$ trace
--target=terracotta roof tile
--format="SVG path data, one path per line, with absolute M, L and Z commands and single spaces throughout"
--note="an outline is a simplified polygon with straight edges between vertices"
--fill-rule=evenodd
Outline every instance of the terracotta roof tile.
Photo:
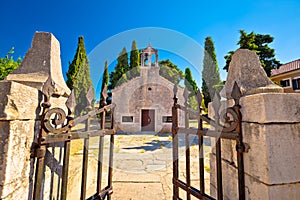
M 288 63 L 282 65 L 277 69 L 272 69 L 271 72 L 271 76 L 275 76 L 276 75 L 285 73 L 291 71 L 298 69 L 300 69 L 300 59 L 297 60 L 293 61 L 292 61 Z

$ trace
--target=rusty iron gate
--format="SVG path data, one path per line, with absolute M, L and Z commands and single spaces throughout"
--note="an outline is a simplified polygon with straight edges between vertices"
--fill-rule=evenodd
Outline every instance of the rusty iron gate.
M 226 108 L 221 112 L 219 112 L 221 105 L 219 94 L 216 94 L 213 101 L 213 106 L 215 111 L 214 115 L 214 119 L 210 119 L 209 117 L 202 115 L 202 107 L 201 109 L 202 95 L 199 89 L 196 97 L 198 104 L 198 111 L 195 111 L 189 108 L 188 103 L 188 92 L 185 88 L 184 95 L 185 100 L 184 105 L 179 105 L 177 95 L 177 85 L 174 86 L 174 103 L 172 109 L 172 125 L 173 159 L 173 200 L 177 200 L 182 199 L 179 194 L 179 189 L 183 190 L 186 196 L 184 199 L 190 200 L 192 195 L 193 196 L 198 199 L 206 199 L 211 200 L 215 198 L 205 193 L 204 166 L 204 157 L 203 152 L 204 136 L 215 138 L 216 142 L 215 146 L 217 181 L 217 200 L 223 200 L 222 175 L 222 170 L 221 139 L 234 140 L 236 141 L 237 164 L 238 172 L 238 192 L 239 200 L 245 200 L 245 192 L 244 169 L 243 154 L 246 150 L 247 145 L 243 143 L 242 129 L 241 124 L 242 120 L 242 116 L 240 111 L 241 107 L 239 101 L 241 94 L 240 90 L 236 82 L 235 83 L 231 95 L 234 100 L 234 106 Z M 194 135 L 198 138 L 199 156 L 199 190 L 191 185 L 191 174 L 190 151 L 190 135 Z M 179 175 L 179 147 L 178 134 L 184 134 L 185 138 L 185 168 L 186 180 L 180 180 Z M 198 120 L 198 128 L 189 128 L 189 115 L 196 115 Z M 179 127 L 179 109 L 184 113 L 185 123 L 184 127 Z M 209 129 L 203 127 L 203 122 L 209 123 L 210 127 Z
M 85 109 L 85 114 L 79 117 L 74 119 L 73 115 L 71 111 L 75 108 L 75 101 L 74 90 L 71 94 L 65 104 L 68 110 L 68 114 L 61 108 L 52 106 L 49 99 L 60 97 L 53 95 L 55 83 L 49 78 L 43 86 L 42 91 L 44 97 L 44 101 L 41 105 L 42 107 L 41 126 L 39 135 L 37 137 L 37 141 L 32 149 L 32 156 L 36 161 L 35 174 L 32 199 L 36 200 L 47 199 L 49 198 L 44 196 L 45 172 L 47 156 L 52 156 L 52 160 L 58 164 L 55 168 L 51 169 L 50 187 L 49 199 L 66 200 L 67 198 L 67 192 L 70 151 L 70 144 L 72 140 L 79 139 L 84 139 L 82 160 L 81 181 L 81 186 L 80 199 L 96 200 L 111 199 L 112 189 L 113 156 L 114 140 L 114 136 L 115 132 L 114 127 L 113 113 L 115 105 L 105 105 L 100 109 L 95 110 L 91 108 L 91 103 L 94 98 L 93 90 L 91 87 L 86 96 L 88 106 Z M 97 172 L 91 176 L 96 176 L 97 184 L 94 189 L 96 193 L 89 197 L 86 197 L 88 161 L 89 149 L 89 139 L 93 137 L 99 137 L 99 142 L 98 157 Z M 104 139 L 105 136 L 110 137 L 110 141 L 109 152 L 107 185 L 103 187 L 102 184 L 103 153 Z M 96 119 L 100 120 L 100 127 L 96 130 L 90 130 L 90 124 L 92 119 Z M 71 128 L 80 123 L 84 123 L 85 129 L 82 131 L 72 132 Z M 59 160 L 55 160 L 53 156 L 55 146 L 56 147 L 60 147 L 60 156 Z M 58 175 L 59 179 L 54 185 L 53 181 L 53 176 L 54 174 Z M 107 95 L 107 91 L 103 90 L 104 102 L 105 102 Z M 106 118 L 110 115 L 110 121 L 108 125 Z M 52 152 L 48 150 L 49 146 L 54 148 Z M 52 193 L 55 188 L 57 189 L 55 194 Z

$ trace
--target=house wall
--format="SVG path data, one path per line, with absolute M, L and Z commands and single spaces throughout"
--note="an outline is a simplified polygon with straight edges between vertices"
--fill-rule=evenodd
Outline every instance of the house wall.
M 294 90 L 292 86 L 292 80 L 296 78 L 300 78 L 300 69 L 299 69 L 297 70 L 296 70 L 285 73 L 273 76 L 271 78 L 272 81 L 276 81 L 275 82 L 280 84 L 281 79 L 282 80 L 289 79 L 290 81 L 290 86 L 286 87 L 282 87 L 284 88 L 284 92 L 287 93 L 300 92 L 300 90 Z

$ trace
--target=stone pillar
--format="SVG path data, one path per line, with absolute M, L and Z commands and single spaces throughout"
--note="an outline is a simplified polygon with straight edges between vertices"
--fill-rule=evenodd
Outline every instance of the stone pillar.
M 43 99 L 43 96 L 40 90 L 49 76 L 55 84 L 55 95 L 61 95 L 65 97 L 59 99 L 57 98 L 53 104 L 59 106 L 65 103 L 67 97 L 70 92 L 63 79 L 61 67 L 59 43 L 52 34 L 48 33 L 37 32 L 34 36 L 31 46 L 19 68 L 9 75 L 4 81 L 0 81 L 0 173 L 0 199 L 4 200 L 17 199 L 32 199 L 33 183 L 34 161 L 30 156 L 30 151 L 33 147 L 33 143 L 37 135 L 40 131 L 40 119 L 41 109 L 40 105 Z
M 158 55 L 156 51 L 155 56 L 155 66 L 158 67 Z
M 151 53 L 147 56 L 148 58 L 148 66 L 151 67 L 152 59 L 152 54 Z
M 231 106 L 233 102 L 230 98 L 230 90 L 235 80 L 241 88 L 243 97 L 240 100 L 242 116 L 242 127 L 244 142 L 248 144 L 250 148 L 248 152 L 244 153 L 245 185 L 246 199 L 264 200 L 267 199 L 273 200 L 288 199 L 300 199 L 300 98 L 300 94 L 292 93 L 282 93 L 283 89 L 275 85 L 268 79 L 260 65 L 257 55 L 251 51 L 245 50 L 238 50 L 233 56 L 230 64 L 229 71 L 225 88 L 221 93 L 229 99 L 223 102 L 223 108 L 226 106 Z M 235 145 L 235 141 L 222 140 L 222 161 L 223 187 L 224 199 L 238 199 L 237 164 Z M 215 154 L 212 152 L 210 165 L 211 169 L 211 194 L 216 196 L 216 173 Z M 212 118 L 214 112 L 211 104 L 209 114 Z
M 141 66 L 144 66 L 144 62 L 145 58 L 144 57 L 144 53 L 142 53 L 141 56 Z

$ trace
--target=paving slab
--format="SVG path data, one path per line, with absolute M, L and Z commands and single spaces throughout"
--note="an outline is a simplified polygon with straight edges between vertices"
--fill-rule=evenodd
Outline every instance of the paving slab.
M 112 199 L 115 200 L 167 200 L 172 199 L 172 151 L 171 140 L 167 137 L 160 137 L 153 135 L 116 135 L 115 138 L 113 178 L 113 192 Z M 191 148 L 191 169 L 196 169 L 191 172 L 192 184 L 198 188 L 199 183 L 198 160 L 198 149 L 193 146 Z M 97 171 L 98 155 L 98 141 L 95 140 L 90 142 L 91 155 L 95 157 L 89 157 L 90 162 L 89 167 L 93 167 L 92 171 Z M 179 175 L 181 180 L 185 181 L 185 147 L 179 147 L 180 154 Z M 103 177 L 107 177 L 108 152 L 109 142 L 104 142 L 104 154 Z M 209 173 L 205 172 L 205 179 L 207 183 L 206 192 L 209 192 Z M 95 185 L 96 179 L 95 177 L 88 181 L 90 186 Z M 160 141 L 163 146 L 154 147 L 150 144 L 158 145 Z M 80 182 L 80 177 L 78 177 L 76 182 Z M 86 192 L 90 193 L 95 192 L 92 190 Z M 205 151 L 206 156 L 209 151 Z M 208 161 L 206 157 L 204 161 Z M 185 199 L 185 194 L 182 198 Z M 77 195 L 71 195 L 74 197 Z M 79 170 L 77 173 L 80 174 Z
M 112 196 L 112 200 L 166 200 L 163 190 L 162 184 L 160 183 L 126 183 L 126 187 L 123 183 L 114 182 L 114 192 Z

